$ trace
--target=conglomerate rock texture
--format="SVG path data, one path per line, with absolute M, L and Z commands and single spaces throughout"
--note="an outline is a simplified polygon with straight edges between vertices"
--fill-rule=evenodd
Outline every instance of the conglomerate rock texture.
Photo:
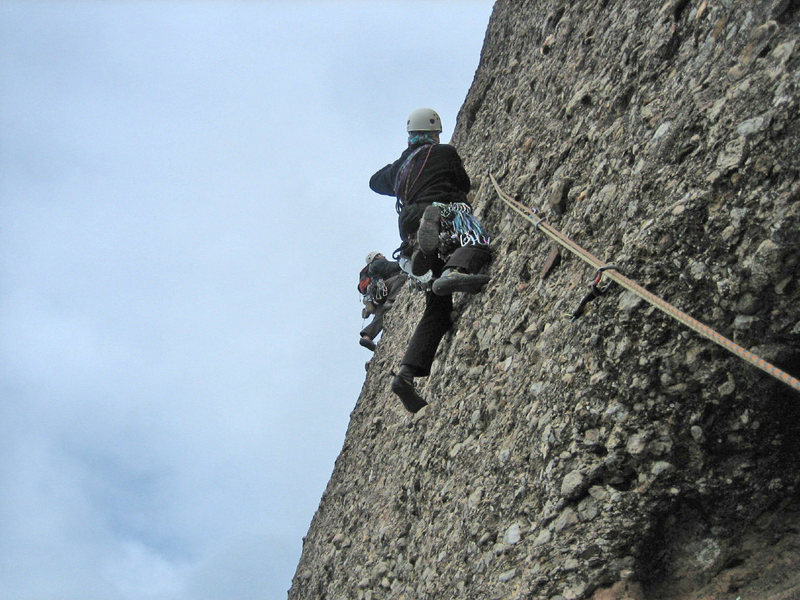
M 431 376 L 416 383 L 431 405 L 411 417 L 388 386 L 423 307 L 420 294 L 404 289 L 386 320 L 386 330 L 371 363 L 332 477 L 312 522 L 289 596 L 291 600 L 466 599 L 800 599 L 800 394 L 710 342 L 614 285 L 574 323 L 564 318 L 583 297 L 594 270 L 563 249 L 551 267 L 554 245 L 528 222 L 511 212 L 485 182 L 490 170 L 504 188 L 574 240 L 656 294 L 793 375 L 800 376 L 800 121 L 800 3 L 796 0 L 499 0 L 495 5 L 473 84 L 460 112 L 453 139 L 473 180 L 476 212 L 494 237 L 490 285 L 477 296 L 456 295 L 455 324 L 441 344 Z

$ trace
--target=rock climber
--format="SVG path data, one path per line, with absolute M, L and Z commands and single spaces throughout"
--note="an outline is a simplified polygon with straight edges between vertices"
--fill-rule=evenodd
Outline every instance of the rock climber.
M 471 183 L 458 153 L 452 145 L 440 143 L 441 120 L 437 112 L 429 108 L 420 108 L 412 112 L 407 120 L 408 145 L 397 160 L 376 172 L 370 179 L 370 188 L 379 194 L 395 196 L 399 228 L 402 244 L 398 251 L 402 263 L 407 259 L 412 276 L 419 277 L 430 273 L 432 283 L 426 290 L 426 307 L 407 348 L 399 369 L 392 382 L 392 389 L 408 411 L 415 413 L 427 404 L 414 387 L 413 378 L 428 376 L 440 341 L 451 325 L 452 292 L 478 293 L 490 278 L 482 272 L 491 260 L 488 238 L 473 215 L 467 196 Z
M 397 261 L 389 261 L 381 252 L 373 251 L 366 255 L 366 266 L 361 270 L 359 278 L 359 290 L 362 294 L 362 301 L 364 305 L 362 312 L 362 318 L 366 319 L 371 315 L 375 315 L 370 323 L 360 331 L 360 345 L 374 352 L 376 348 L 375 338 L 379 335 L 383 328 L 383 316 L 392 306 L 397 295 L 407 279 L 407 274 L 402 271 Z

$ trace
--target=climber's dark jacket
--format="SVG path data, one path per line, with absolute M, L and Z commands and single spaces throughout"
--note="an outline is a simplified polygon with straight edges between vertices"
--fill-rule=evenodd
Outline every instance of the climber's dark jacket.
M 367 272 L 372 279 L 380 279 L 387 280 L 392 277 L 401 273 L 401 269 L 397 261 L 390 261 L 384 258 L 376 258 L 369 265 Z
M 450 203 L 455 202 L 467 203 L 467 193 L 470 189 L 470 179 L 463 166 L 462 160 L 453 146 L 448 144 L 418 144 L 407 147 L 397 160 L 376 172 L 371 178 L 369 184 L 371 189 L 380 194 L 398 197 L 399 226 L 401 239 L 407 242 L 409 235 L 416 233 L 424 209 L 432 202 Z M 409 169 L 396 194 L 394 188 L 396 179 L 406 159 L 421 146 L 423 146 L 413 159 Z

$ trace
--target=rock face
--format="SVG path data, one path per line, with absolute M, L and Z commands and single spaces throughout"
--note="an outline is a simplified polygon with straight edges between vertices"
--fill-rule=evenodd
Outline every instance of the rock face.
M 620 266 L 628 277 L 793 375 L 800 375 L 800 120 L 800 3 L 796 0 L 531 0 L 497 1 L 473 84 L 460 113 L 453 139 L 474 182 L 476 212 L 494 237 L 495 258 L 486 292 L 472 297 L 456 296 L 455 324 L 441 344 L 431 377 L 415 381 L 431 405 L 410 417 L 388 386 L 423 307 L 420 295 L 405 289 L 386 319 L 386 328 L 352 415 L 344 446 L 310 528 L 289 596 L 291 600 L 466 599 L 595 599 L 800 598 L 800 523 L 797 492 L 800 475 L 800 394 L 697 335 L 617 286 L 590 304 L 581 320 L 565 320 L 584 294 L 594 271 L 566 251 L 555 257 L 552 242 L 502 204 L 485 180 L 490 169 L 504 188 L 595 255 Z

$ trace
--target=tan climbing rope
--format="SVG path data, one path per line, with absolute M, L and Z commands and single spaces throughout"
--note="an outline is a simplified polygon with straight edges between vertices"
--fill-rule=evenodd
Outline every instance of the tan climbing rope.
M 798 391 L 800 391 L 800 380 L 792 376 L 734 342 L 655 295 L 622 274 L 612 265 L 608 265 L 537 216 L 535 209 L 529 208 L 502 190 L 490 171 L 489 177 L 499 197 L 513 210 L 521 216 L 535 225 L 538 229 L 557 243 L 569 250 L 619 285 L 632 292 L 666 314 L 703 336 Z

